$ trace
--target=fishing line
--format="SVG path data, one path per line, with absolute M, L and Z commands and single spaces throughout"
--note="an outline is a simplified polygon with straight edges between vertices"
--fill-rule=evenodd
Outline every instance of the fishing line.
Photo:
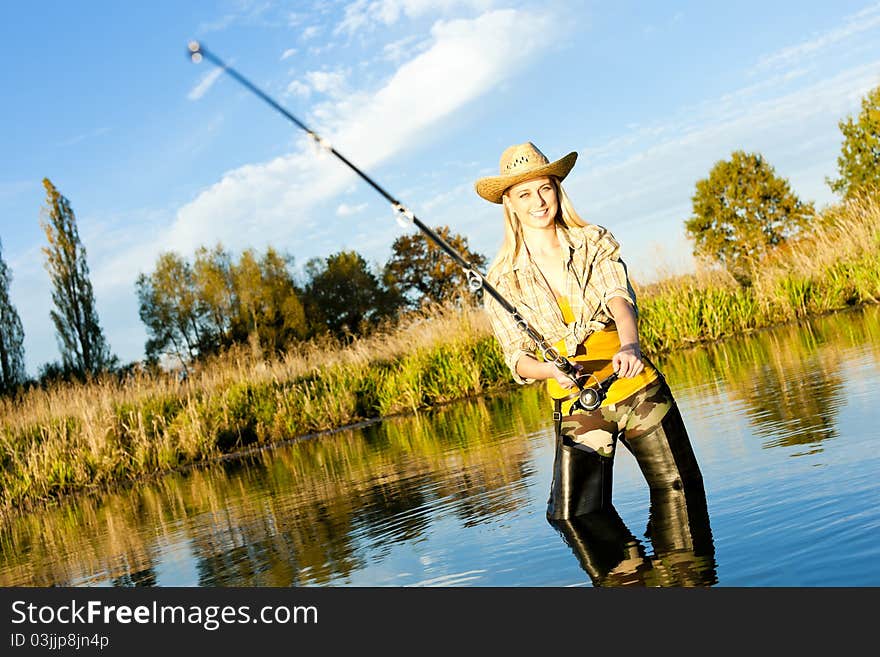
M 551 362 L 577 385 L 586 404 L 584 408 L 591 410 L 597 406 L 595 398 L 598 390 L 603 399 L 608 387 L 584 388 L 584 378 L 570 360 L 563 356 L 532 327 L 510 302 L 505 299 L 486 279 L 476 267 L 467 261 L 447 242 L 433 230 L 416 217 L 414 213 L 334 148 L 331 143 L 311 129 L 267 94 L 197 41 L 191 41 L 188 45 L 189 56 L 193 62 L 198 63 L 206 59 L 222 69 L 240 83 L 305 132 L 318 148 L 335 156 L 391 204 L 401 225 L 406 220 L 418 228 L 461 267 L 466 277 L 469 289 L 474 293 L 484 290 L 508 312 L 519 329 L 535 342 L 545 361 Z

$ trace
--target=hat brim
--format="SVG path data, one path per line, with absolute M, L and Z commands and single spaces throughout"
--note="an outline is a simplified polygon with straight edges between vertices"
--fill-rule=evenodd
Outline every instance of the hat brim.
M 545 176 L 554 176 L 561 181 L 566 177 L 573 167 L 578 156 L 577 152 L 572 152 L 558 160 L 522 173 L 487 177 L 477 180 L 474 186 L 477 193 L 483 198 L 491 202 L 498 204 L 502 203 L 502 197 L 505 191 L 512 186 L 528 180 Z

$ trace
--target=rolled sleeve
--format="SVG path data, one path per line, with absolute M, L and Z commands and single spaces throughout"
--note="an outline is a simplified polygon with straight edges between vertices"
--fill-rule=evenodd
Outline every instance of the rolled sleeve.
M 638 317 L 636 296 L 629 280 L 626 266 L 619 256 L 619 244 L 607 230 L 595 240 L 597 251 L 593 266 L 594 270 L 594 279 L 599 286 L 602 311 L 610 317 L 614 317 L 607 305 L 613 297 L 619 297 L 624 299 L 633 306 L 634 311 Z
M 504 359 L 515 381 L 522 385 L 533 383 L 535 379 L 524 378 L 517 373 L 516 364 L 523 355 L 534 357 L 536 350 L 536 343 L 525 335 L 512 318 L 499 304 L 490 298 L 486 303 L 485 307 L 490 319 L 494 334 L 502 349 Z

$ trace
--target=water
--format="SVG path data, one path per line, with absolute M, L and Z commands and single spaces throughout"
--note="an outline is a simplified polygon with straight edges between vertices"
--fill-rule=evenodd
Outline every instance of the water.
M 673 354 L 658 361 L 676 395 L 703 473 L 708 517 L 688 528 L 692 534 L 705 530 L 699 548 L 669 550 L 645 535 L 649 516 L 649 492 L 630 454 L 619 449 L 614 476 L 615 515 L 566 540 L 544 517 L 553 458 L 553 435 L 546 400 L 537 386 L 452 405 L 429 414 L 401 418 L 294 443 L 250 457 L 179 473 L 100 497 L 72 499 L 57 507 L 17 519 L 0 528 L 0 585 L 137 586 L 591 586 L 595 585 L 820 586 L 880 586 L 880 455 L 880 310 L 875 306 Z

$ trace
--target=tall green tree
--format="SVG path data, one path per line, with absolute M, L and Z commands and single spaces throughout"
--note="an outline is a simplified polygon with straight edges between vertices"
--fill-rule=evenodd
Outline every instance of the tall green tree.
M 219 243 L 211 250 L 204 247 L 197 249 L 193 265 L 193 272 L 195 287 L 195 293 L 204 311 L 205 332 L 212 336 L 212 341 L 218 346 L 227 346 L 233 342 L 232 333 L 236 310 L 236 301 L 232 270 L 233 266 L 231 255 Z
M 759 154 L 739 150 L 732 153 L 731 159 L 718 161 L 711 170 L 708 177 L 697 182 L 693 202 L 693 214 L 685 223 L 686 233 L 695 243 L 694 254 L 718 261 L 741 280 L 749 278 L 749 273 L 757 261 L 767 250 L 784 242 L 809 226 L 815 213 L 812 203 L 804 203 L 793 193 L 787 180 L 776 175 L 772 166 Z
M 165 355 L 173 356 L 185 367 L 204 351 L 206 346 L 212 343 L 208 334 L 206 312 L 199 302 L 193 269 L 179 254 L 168 252 L 159 255 L 155 271 L 151 275 L 140 274 L 136 281 L 136 290 L 139 303 L 139 314 L 146 327 L 148 338 L 145 348 L 147 358 L 154 361 Z
M 460 299 L 468 295 L 466 277 L 460 266 L 421 231 L 414 234 L 401 235 L 392 244 L 392 254 L 384 268 L 384 281 L 404 296 L 409 306 L 418 307 L 424 303 L 443 303 Z M 448 225 L 434 228 L 436 233 L 459 253 L 469 263 L 482 271 L 486 264 L 486 256 L 470 250 L 467 238 L 458 234 L 451 234 Z
M 354 251 L 342 251 L 322 259 L 314 258 L 307 263 L 305 268 L 307 280 L 304 293 L 307 313 L 314 330 L 324 327 L 337 336 L 356 335 L 364 332 L 381 319 L 393 315 L 397 308 L 393 300 L 394 296 L 387 290 L 362 256 Z
M 11 273 L 2 256 L 2 243 L 0 243 L 0 392 L 8 392 L 25 381 L 26 377 L 24 362 L 24 351 L 23 344 L 24 334 L 20 318 L 15 307 L 9 297 L 9 287 L 12 277 Z
M 52 297 L 56 308 L 49 313 L 54 325 L 64 368 L 81 375 L 94 374 L 113 367 L 116 360 L 111 353 L 99 323 L 85 250 L 78 233 L 76 218 L 68 199 L 61 195 L 49 179 L 45 177 L 43 184 L 47 194 L 47 220 L 40 221 L 48 241 L 48 246 L 42 249 L 46 257 L 45 266 L 49 274 L 53 289 Z
M 307 335 L 307 325 L 305 312 L 290 271 L 293 259 L 281 255 L 269 247 L 262 258 L 258 258 L 253 249 L 244 251 L 236 265 L 232 267 L 231 276 L 236 303 L 233 329 L 238 340 L 259 341 L 261 348 L 271 352 L 280 352 Z
M 876 193 L 880 190 L 880 85 L 867 94 L 862 100 L 860 113 L 856 121 L 851 116 L 838 124 L 844 138 L 840 154 L 837 161 L 840 177 L 834 180 L 829 178 L 827 181 L 832 190 L 847 199 L 861 192 Z
M 201 247 L 197 250 L 193 265 L 176 253 L 161 253 L 153 273 L 139 275 L 136 284 L 140 316 L 148 331 L 147 355 L 152 361 L 165 354 L 176 357 L 185 366 L 198 358 L 234 344 L 248 342 L 270 352 L 280 352 L 307 336 L 308 327 L 303 306 L 291 272 L 292 258 L 280 255 L 270 247 L 262 257 L 250 249 L 243 252 L 236 263 L 220 243 L 211 250 Z

